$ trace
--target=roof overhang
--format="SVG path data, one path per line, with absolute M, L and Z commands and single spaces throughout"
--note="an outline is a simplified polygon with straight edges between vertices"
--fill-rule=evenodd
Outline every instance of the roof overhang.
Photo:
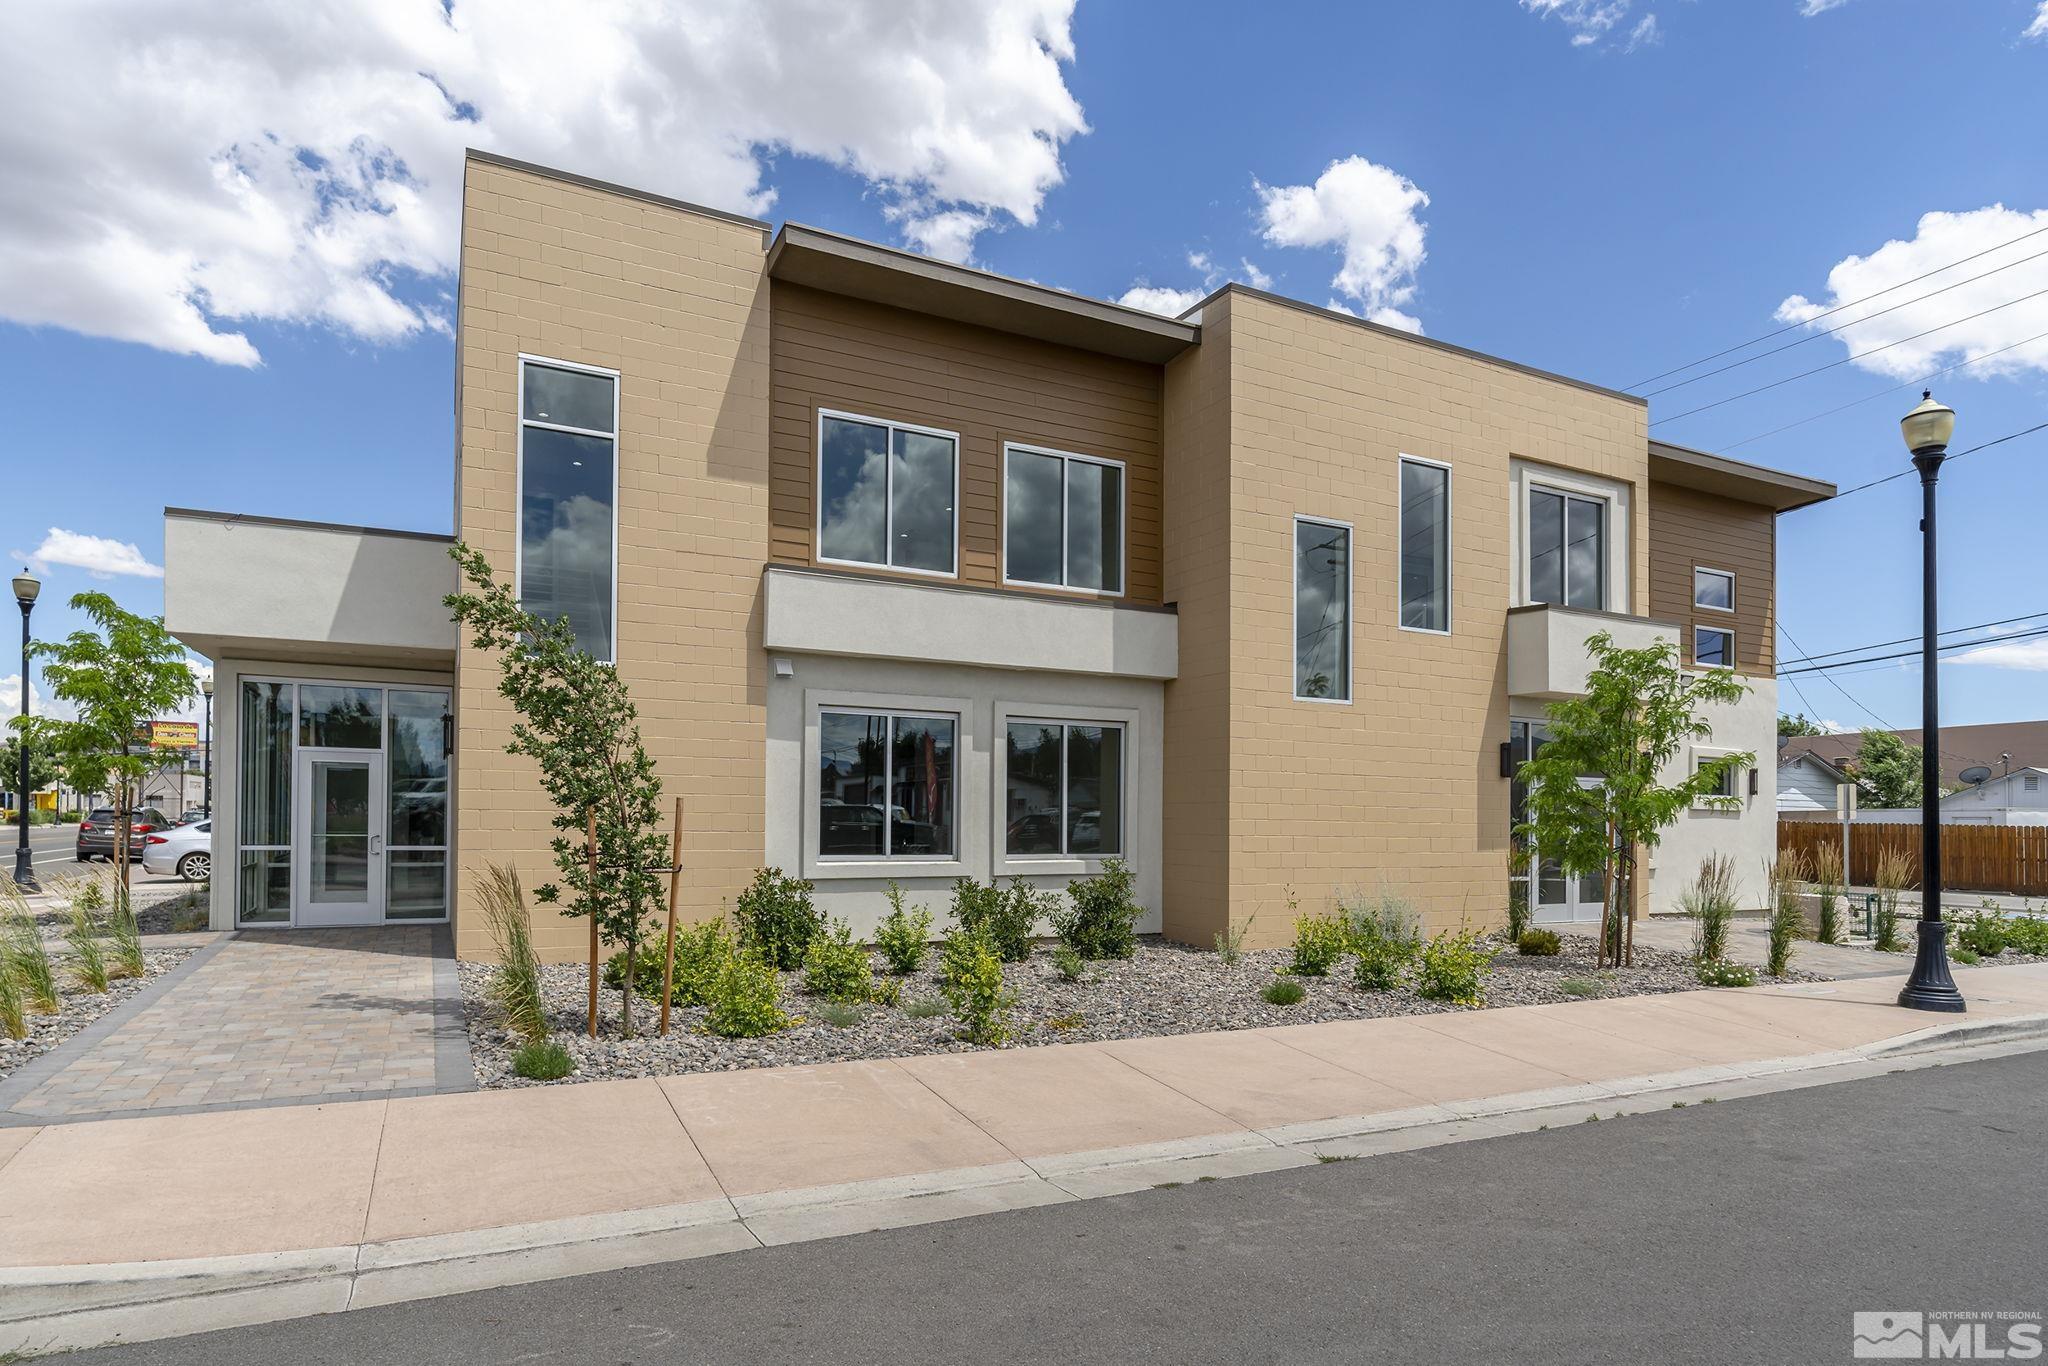
M 1767 507 L 1781 513 L 1834 498 L 1838 490 L 1834 484 L 1652 439 L 1649 443 L 1649 474 L 1654 480 Z
M 1136 361 L 1162 364 L 1198 342 L 1200 331 L 1196 325 L 790 223 L 775 236 L 767 257 L 767 273 L 774 279 L 995 330 Z

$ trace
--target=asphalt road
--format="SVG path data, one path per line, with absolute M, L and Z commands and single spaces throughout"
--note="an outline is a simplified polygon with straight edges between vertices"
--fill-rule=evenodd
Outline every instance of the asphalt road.
M 75 860 L 77 828 L 75 824 L 30 827 L 31 858 L 39 875 L 48 876 L 103 864 L 80 865 Z M 0 828 L 0 871 L 11 872 L 18 843 L 18 827 L 9 824 Z M 143 871 L 138 860 L 135 866 L 135 875 L 138 882 L 156 876 Z
M 1096 1362 L 1820 1362 L 1849 1361 L 1852 1311 L 2046 1311 L 2048 1254 L 2048 1053 L 2036 1053 L 1420 1151 L 233 1331 L 67 1357 L 82 1363 L 529 1363 Z

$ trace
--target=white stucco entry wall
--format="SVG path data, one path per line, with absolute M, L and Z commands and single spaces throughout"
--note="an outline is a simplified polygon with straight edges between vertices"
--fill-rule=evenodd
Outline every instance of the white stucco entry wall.
M 776 654 L 792 671 L 780 678 L 771 660 L 767 710 L 767 785 L 765 864 L 814 881 L 816 905 L 867 938 L 886 913 L 885 888 L 892 877 L 905 889 L 910 903 L 933 910 L 936 934 L 947 926 L 953 879 L 1025 876 L 1033 886 L 1062 892 L 1070 879 L 1100 866 L 1094 859 L 1053 859 L 1029 864 L 1004 857 L 1002 841 L 1004 722 L 1007 716 L 1123 723 L 1126 729 L 1125 859 L 1135 874 L 1141 933 L 1160 929 L 1163 685 L 1159 680 L 806 654 Z M 842 863 L 817 859 L 817 714 L 821 705 L 956 713 L 960 718 L 955 760 L 955 856 L 951 859 L 893 865 L 885 861 Z
M 1698 758 L 1745 750 L 1757 756 L 1757 791 L 1751 794 L 1747 769 L 1737 774 L 1736 792 L 1742 808 L 1735 811 L 1699 808 L 1683 813 L 1651 853 L 1650 913 L 1678 913 L 1683 892 L 1695 878 L 1703 860 L 1712 854 L 1724 854 L 1733 860 L 1739 905 L 1744 909 L 1762 909 L 1768 900 L 1763 868 L 1776 857 L 1776 752 L 1777 685 L 1773 678 L 1749 678 L 1749 692 L 1736 704 L 1706 707 L 1703 713 L 1713 728 L 1712 740 L 1689 746 L 1665 769 L 1664 782 L 1682 781 Z

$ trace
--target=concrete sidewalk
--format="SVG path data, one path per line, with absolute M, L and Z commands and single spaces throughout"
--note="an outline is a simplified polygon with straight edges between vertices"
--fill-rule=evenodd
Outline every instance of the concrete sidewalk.
M 1740 1094 L 1743 1085 L 1826 1067 L 1888 1068 L 1873 1057 L 1942 1035 L 2016 1037 L 2048 1027 L 2048 964 L 1959 971 L 1971 1014 L 1933 1017 L 1892 1006 L 1900 978 L 1679 994 L 1185 1036 L 450 1095 L 0 1129 L 0 1353 L 177 1333 L 1143 1188 L 1170 1180 L 1241 1174 L 1397 1147 L 1578 1121 L 1624 1097 Z

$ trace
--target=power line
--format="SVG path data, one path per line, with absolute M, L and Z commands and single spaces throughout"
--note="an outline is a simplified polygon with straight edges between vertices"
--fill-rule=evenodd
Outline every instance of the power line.
M 1829 328 L 1819 330 L 1793 341 L 1648 392 L 1643 398 L 1653 397 L 1741 367 L 1839 332 L 1966 285 L 1980 281 L 2000 272 L 2048 255 L 2047 249 L 1983 273 Z
M 1949 461 L 2016 439 L 2048 429 L 2048 421 L 2035 426 L 1994 439 L 1955 453 L 1947 457 Z M 1832 501 L 1917 473 L 1915 469 L 1909 468 L 1838 492 Z
M 1787 664 L 1803 664 L 1835 656 L 1860 653 L 1864 651 L 1920 641 L 1923 636 L 1913 635 L 1908 637 L 1818 653 L 1814 655 L 1797 657 L 1780 662 L 1781 666 Z M 1937 637 L 2048 617 L 2048 611 L 2044 611 L 1988 622 L 1947 629 L 1937 632 Z
M 1854 353 L 1832 362 L 1738 393 L 1672 416 L 1658 419 L 1648 425 L 1655 426 L 1689 417 L 1850 363 L 2001 310 L 2048 294 L 2047 288 L 2002 303 L 1941 325 L 1860 352 Z
M 1631 391 L 1694 367 L 1747 348 L 1857 305 L 1993 253 L 2048 231 L 2047 225 L 2005 242 L 1853 300 L 1849 300 L 1811 318 L 1790 324 L 1760 336 L 1624 387 Z
M 1877 721 L 1880 727 L 1888 731 L 1896 729 L 1886 720 L 1843 688 L 1831 673 L 1825 673 L 1821 676 L 1832 685 L 1853 705 Z M 1795 650 L 1803 650 L 1780 620 L 1776 627 L 1793 646 Z
M 1916 648 L 1888 654 L 1806 665 L 1799 668 L 1778 670 L 1781 677 L 1809 673 L 1824 673 L 1831 670 L 1901 659 L 1920 657 L 1922 649 Z M 2048 636 L 2048 627 L 2038 627 L 2030 630 L 1943 644 L 1937 643 L 1937 653 Z
M 1891 386 L 1850 402 L 1720 447 L 1725 452 L 1750 444 L 1905 389 L 1919 388 L 1936 379 L 2012 350 L 2048 339 L 2048 331 L 1959 362 L 1915 379 Z

